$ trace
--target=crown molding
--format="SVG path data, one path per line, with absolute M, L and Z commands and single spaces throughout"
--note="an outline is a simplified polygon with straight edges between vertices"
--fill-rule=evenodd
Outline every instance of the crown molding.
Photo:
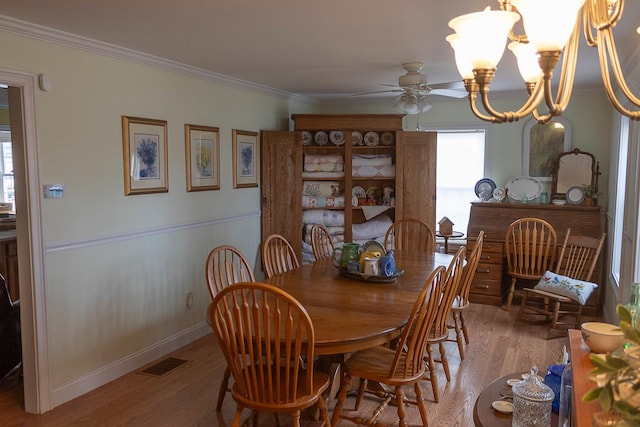
M 311 98 L 225 75 L 198 68 L 167 59 L 115 45 L 46 27 L 36 24 L 1 15 L 0 16 L 0 30 L 27 37 L 87 51 L 97 54 L 151 67 L 162 70 L 228 86 L 287 99 L 294 99 L 305 102 L 313 101 Z

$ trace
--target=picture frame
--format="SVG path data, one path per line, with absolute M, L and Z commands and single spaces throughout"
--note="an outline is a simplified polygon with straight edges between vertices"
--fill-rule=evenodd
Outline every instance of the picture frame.
M 132 195 L 168 192 L 167 121 L 154 119 L 126 116 L 122 116 L 123 148 L 124 178 L 125 196 Z
M 525 124 L 523 132 L 523 146 L 522 175 L 534 177 L 540 181 L 552 181 L 552 172 L 555 167 L 557 158 L 560 154 L 571 150 L 571 126 L 569 122 L 562 117 L 556 117 L 546 124 L 539 124 L 536 119 L 531 119 Z
M 187 192 L 199 191 L 220 190 L 220 147 L 219 128 L 192 124 L 185 124 L 185 148 L 186 170 L 186 182 Z
M 234 188 L 246 188 L 258 186 L 259 162 L 258 133 L 233 129 L 232 132 L 233 168 Z

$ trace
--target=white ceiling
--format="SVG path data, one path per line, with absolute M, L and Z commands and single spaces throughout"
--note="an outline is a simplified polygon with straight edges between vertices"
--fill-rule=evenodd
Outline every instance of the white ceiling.
M 0 0 L 0 14 L 13 18 L 160 57 L 205 70 L 313 99 L 344 99 L 350 94 L 382 90 L 380 83 L 396 84 L 404 62 L 422 61 L 430 84 L 460 80 L 455 67 L 453 52 L 444 37 L 452 32 L 447 25 L 450 19 L 461 14 L 481 10 L 488 4 L 497 9 L 499 1 L 459 0 L 438 1 L 428 0 L 332 0 L 312 1 L 290 0 L 110 0 L 102 1 L 71 0 Z M 640 1 L 627 0 L 624 19 L 615 30 L 621 58 L 628 61 L 638 59 L 638 34 L 634 31 L 640 23 Z M 575 85 L 580 88 L 601 86 L 597 62 L 597 52 L 582 43 Z M 511 53 L 507 51 L 500 65 L 492 90 L 524 90 Z

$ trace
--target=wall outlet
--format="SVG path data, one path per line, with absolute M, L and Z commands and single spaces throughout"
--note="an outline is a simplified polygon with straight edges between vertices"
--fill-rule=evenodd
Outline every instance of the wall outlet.
M 192 308 L 193 304 L 193 293 L 191 292 L 187 292 L 186 297 L 186 308 L 188 309 Z

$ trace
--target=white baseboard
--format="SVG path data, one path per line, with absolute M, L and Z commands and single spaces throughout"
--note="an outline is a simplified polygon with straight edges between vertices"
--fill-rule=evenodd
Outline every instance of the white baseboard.
M 212 332 L 211 326 L 202 322 L 182 332 L 128 356 L 123 359 L 114 362 L 75 380 L 56 387 L 52 390 L 52 408 L 60 405 L 106 384 L 172 352 Z

